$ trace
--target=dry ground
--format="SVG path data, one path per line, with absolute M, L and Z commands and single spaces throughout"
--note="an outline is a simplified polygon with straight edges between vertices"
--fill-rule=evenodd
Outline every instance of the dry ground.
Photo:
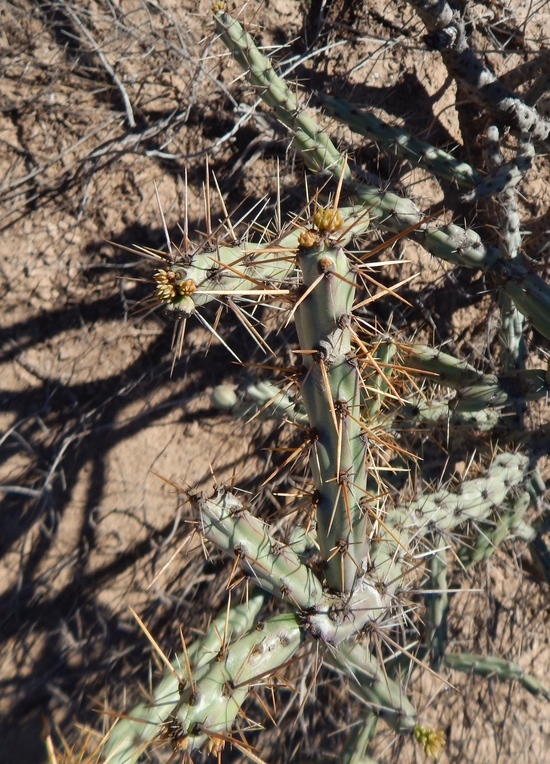
M 205 562 L 199 551 L 179 555 L 166 572 L 155 578 L 189 532 L 187 507 L 178 506 L 175 484 L 211 488 L 213 477 L 255 491 L 270 470 L 270 452 L 278 433 L 215 414 L 208 398 L 214 383 L 237 380 L 241 373 L 225 349 L 196 323 L 188 327 L 184 353 L 171 376 L 171 323 L 158 313 L 140 313 L 139 302 L 150 292 L 151 263 L 124 248 L 136 245 L 162 249 L 165 240 L 157 196 L 174 243 L 182 240 L 178 228 L 185 216 L 184 177 L 187 172 L 189 231 L 204 231 L 203 186 L 207 156 L 231 210 L 250 210 L 266 192 L 272 196 L 261 220 L 274 214 L 275 180 L 279 172 L 284 215 L 304 206 L 302 169 L 289 150 L 286 132 L 261 108 L 253 112 L 254 97 L 214 38 L 207 3 L 146 0 L 4 0 L 0 7 L 0 208 L 2 320 L 0 579 L 0 764 L 45 761 L 44 732 L 57 726 L 72 743 L 78 739 L 77 722 L 101 731 L 103 720 L 95 711 L 103 703 L 120 710 L 147 685 L 151 650 L 127 610 L 134 606 L 168 652 L 178 648 L 178 625 L 200 629 L 223 601 L 226 569 L 221 561 Z M 324 30 L 307 23 L 306 5 L 290 0 L 248 3 L 243 16 L 260 39 L 296 65 L 292 74 L 305 88 L 341 92 L 440 145 L 463 146 L 469 160 L 480 163 L 480 147 L 472 136 L 485 125 L 462 103 L 435 53 L 425 51 L 420 21 L 403 2 L 334 3 Z M 449 742 L 441 762 L 543 762 L 550 749 L 550 709 L 518 686 L 452 675 L 453 690 L 424 674 L 413 687 L 423 718 L 445 729 Z M 525 549 L 506 547 L 475 575 L 460 581 L 475 592 L 455 596 L 451 635 L 454 647 L 512 658 L 544 681 L 550 661 L 548 588 L 532 575 Z M 397 281 L 421 263 L 428 267 L 407 295 L 416 309 L 401 316 L 403 327 L 450 346 L 482 366 L 490 362 L 496 327 L 493 296 L 478 297 L 484 281 L 478 273 L 453 273 L 405 244 L 397 253 L 415 264 L 389 268 L 386 277 Z M 486 51 L 491 65 L 521 91 L 532 82 L 531 62 L 549 46 L 550 9 L 547 2 L 485 0 L 466 3 L 474 45 Z M 320 677 L 318 699 L 310 698 L 301 726 L 285 728 L 284 748 L 270 722 L 261 755 L 274 764 L 298 749 L 295 761 L 316 761 L 316 746 L 335 759 L 346 729 L 357 714 L 338 685 Z M 521 189 L 525 252 L 543 265 L 549 260 L 549 159 L 540 156 Z M 442 201 L 438 186 L 365 142 L 354 158 L 407 191 L 425 208 Z M 378 740 L 379 762 L 422 760 L 419 750 L 387 733 Z M 228 319 L 223 336 L 246 357 L 257 358 L 242 327 Z M 549 348 L 539 335 L 529 337 L 535 364 Z M 362 145 L 345 130 L 331 124 L 333 136 L 356 147 Z M 459 208 L 483 223 L 485 211 Z M 293 337 L 279 339 L 283 357 Z M 548 418 L 541 406 L 531 416 Z M 269 512 L 279 504 L 267 495 Z M 213 217 L 224 215 L 218 200 Z

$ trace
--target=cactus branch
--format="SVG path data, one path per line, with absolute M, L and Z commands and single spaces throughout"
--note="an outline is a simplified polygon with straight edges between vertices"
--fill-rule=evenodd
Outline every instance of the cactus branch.
M 348 259 L 341 248 L 334 247 L 320 236 L 312 247 L 302 247 L 297 255 L 304 279 L 305 295 L 299 300 L 295 318 L 304 367 L 301 391 L 309 422 L 316 439 L 311 452 L 310 463 L 318 496 L 317 513 L 318 539 L 323 557 L 327 562 L 326 574 L 328 585 L 336 591 L 351 592 L 363 571 L 368 548 L 367 535 L 368 518 L 362 507 L 366 483 L 366 454 L 363 428 L 360 422 L 361 388 L 358 366 L 353 353 L 349 328 L 355 289 L 355 278 Z
M 481 181 L 479 174 L 467 163 L 459 160 L 451 154 L 424 141 L 410 136 L 403 128 L 388 125 L 374 115 L 359 109 L 343 99 L 319 94 L 319 99 L 323 108 L 356 133 L 372 140 L 383 147 L 388 153 L 396 155 L 411 162 L 415 166 L 423 167 L 436 175 L 467 189 L 475 188 Z
M 264 594 L 259 592 L 250 597 L 246 603 L 221 611 L 212 622 L 205 636 L 194 641 L 187 649 L 187 655 L 180 654 L 172 662 L 172 671 L 166 671 L 162 680 L 155 688 L 151 702 L 142 702 L 131 709 L 128 714 L 120 718 L 111 730 L 103 752 L 104 761 L 109 764 L 135 764 L 141 756 L 149 742 L 158 736 L 163 722 L 180 699 L 180 689 L 193 680 L 187 669 L 188 664 L 195 676 L 214 659 L 222 647 L 224 639 L 230 640 L 236 638 L 250 629 L 264 602 Z
M 508 90 L 502 83 L 476 56 L 469 45 L 465 29 L 465 22 L 450 6 L 445 0 L 407 0 L 416 9 L 429 32 L 426 41 L 429 47 L 440 52 L 444 63 L 450 73 L 468 94 L 478 103 L 495 115 L 504 125 L 508 125 L 518 132 L 529 134 L 534 140 L 547 141 L 550 134 L 550 122 L 539 115 L 535 108 L 527 105 L 517 96 Z
M 529 692 L 535 696 L 539 696 L 550 701 L 550 690 L 541 682 L 531 675 L 527 674 L 517 663 L 494 656 L 483 657 L 470 653 L 447 653 L 443 661 L 447 667 L 457 671 L 470 672 L 480 676 L 495 677 L 501 680 L 517 681 Z

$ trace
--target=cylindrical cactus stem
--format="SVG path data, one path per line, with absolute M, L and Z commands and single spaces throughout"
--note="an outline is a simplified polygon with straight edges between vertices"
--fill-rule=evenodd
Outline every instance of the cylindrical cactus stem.
M 524 490 L 506 499 L 499 507 L 491 526 L 485 523 L 479 528 L 474 542 L 470 544 L 464 544 L 457 550 L 457 555 L 463 565 L 467 568 L 471 568 L 483 560 L 489 559 L 499 546 L 506 538 L 515 537 L 530 543 L 536 536 L 536 531 L 523 522 L 523 517 L 531 502 L 531 498 L 528 492 Z
M 291 397 L 283 390 L 273 383 L 266 380 L 248 384 L 242 395 L 238 395 L 234 387 L 226 384 L 219 385 L 212 391 L 211 400 L 214 406 L 223 411 L 227 411 L 240 418 L 251 418 L 257 416 L 263 419 L 274 419 L 282 422 L 286 420 L 308 427 L 307 415 L 302 409 L 299 402 Z
M 432 539 L 434 551 L 428 562 L 429 574 L 426 586 L 430 591 L 425 594 L 425 615 L 426 633 L 425 642 L 430 655 L 430 662 L 433 669 L 439 671 L 447 642 L 447 619 L 449 607 L 449 600 L 447 580 L 447 553 L 443 536 L 437 532 Z
M 298 245 L 298 232 L 292 232 L 277 241 L 261 244 L 246 242 L 233 245 L 218 245 L 214 251 L 199 250 L 188 256 L 185 263 L 177 262 L 157 271 L 154 276 L 157 287 L 153 296 L 165 309 L 191 316 L 196 307 L 230 294 L 237 298 L 241 295 L 262 297 L 269 288 L 279 289 L 290 280 L 295 269 L 294 252 Z
M 260 52 L 251 36 L 243 29 L 240 23 L 223 10 L 214 11 L 214 18 L 217 30 L 222 40 L 245 72 L 248 80 L 257 91 L 262 100 L 273 109 L 278 119 L 290 129 L 294 135 L 293 140 L 296 148 L 302 155 L 307 166 L 315 172 L 325 169 L 332 169 L 338 176 L 343 172 L 351 179 L 351 175 L 345 160 L 324 131 L 316 122 L 299 109 L 295 94 L 275 72 L 269 59 Z
M 450 531 L 462 523 L 472 520 L 484 520 L 494 508 L 500 506 L 510 491 L 524 482 L 529 466 L 528 456 L 518 453 L 505 453 L 497 456 L 484 477 L 467 480 L 461 483 L 455 494 L 443 489 L 410 503 L 404 527 L 417 534 L 429 529 L 436 529 L 441 532 Z M 397 526 L 390 511 L 387 520 L 392 528 Z
M 441 351 L 425 346 L 417 345 L 408 347 L 404 360 L 408 367 L 424 371 L 433 376 L 433 380 L 458 391 L 453 406 L 460 411 L 475 411 L 490 407 L 496 408 L 514 404 L 519 401 L 534 401 L 546 397 L 550 390 L 546 370 L 519 370 L 499 375 L 481 373 L 469 364 Z
M 526 346 L 524 333 L 526 324 L 525 316 L 520 312 L 509 296 L 501 289 L 499 293 L 499 305 L 501 320 L 499 335 L 501 350 L 501 369 L 505 371 L 517 370 L 525 367 Z M 501 238 L 499 247 L 504 261 L 519 263 L 521 242 L 520 218 L 516 190 L 513 186 L 505 190 L 495 201 L 499 213 Z M 487 143 L 493 149 L 488 156 L 489 167 L 496 172 L 501 172 L 507 166 L 503 164 L 498 141 L 499 135 L 497 126 L 491 126 L 487 132 Z M 521 175 L 531 164 L 534 151 L 532 144 L 522 141 L 517 158 L 517 172 Z M 519 403 L 515 409 L 521 418 L 525 404 Z M 521 159 L 525 160 L 524 165 L 519 164 Z
M 363 420 L 367 422 L 374 422 L 380 414 L 390 388 L 393 369 L 392 362 L 395 357 L 397 350 L 396 344 L 391 337 L 382 337 L 377 342 L 372 354 L 372 358 L 366 358 L 364 362 L 362 393 Z
M 186 687 L 171 714 L 165 717 L 164 736 L 171 739 L 175 750 L 190 753 L 207 745 L 214 751 L 220 749 L 219 736 L 228 736 L 249 692 L 250 685 L 263 679 L 287 663 L 295 654 L 304 641 L 304 632 L 298 617 L 292 614 L 284 614 L 275 616 L 257 626 L 233 642 L 222 647 L 215 659 L 211 661 L 206 672 L 191 684 Z
M 501 368 L 506 371 L 524 369 L 527 350 L 525 339 L 525 332 L 526 322 L 525 317 L 518 309 L 510 297 L 506 292 L 502 291 L 499 295 L 499 305 L 501 320 L 501 324 L 499 332 L 499 337 L 501 348 Z
M 484 657 L 470 653 L 447 653 L 443 661 L 447 667 L 458 671 L 467 672 L 486 677 L 495 677 L 501 680 L 517 681 L 529 692 L 533 695 L 550 701 L 550 690 L 541 682 L 531 675 L 526 673 L 517 663 L 494 656 Z
M 246 511 L 237 497 L 226 490 L 219 490 L 211 500 L 191 494 L 189 498 L 201 514 L 201 533 L 219 548 L 235 556 L 241 568 L 253 577 L 257 584 L 267 591 L 292 602 L 296 606 L 304 610 L 316 608 L 325 600 L 320 582 L 309 568 L 302 563 L 298 555 L 292 548 L 272 538 L 267 529 L 266 525 Z
M 342 248 L 330 241 L 330 232 L 325 228 L 324 232 L 315 236 L 311 246 L 302 246 L 297 256 L 303 275 L 305 293 L 298 298 L 295 318 L 304 368 L 301 390 L 314 441 L 310 454 L 310 462 L 317 494 L 317 535 L 323 559 L 326 563 L 326 577 L 329 587 L 338 592 L 351 592 L 364 570 L 368 548 L 367 532 L 368 518 L 363 507 L 366 483 L 366 451 L 363 426 L 360 419 L 361 405 L 361 383 L 357 360 L 352 349 L 350 325 L 355 289 L 355 275 Z M 319 214 L 337 215 L 331 209 Z
M 187 656 L 182 652 L 172 662 L 173 672 L 167 670 L 163 678 L 155 688 L 150 702 L 141 702 L 130 710 L 127 715 L 120 718 L 111 730 L 103 751 L 103 760 L 109 764 L 135 764 L 143 755 L 147 746 L 160 732 L 162 723 L 168 714 L 180 700 L 180 688 L 190 682 L 187 667 L 188 660 L 194 674 L 198 672 L 216 657 L 223 645 L 223 640 L 235 639 L 251 628 L 265 600 L 264 592 L 255 592 L 245 603 L 232 606 L 229 610 L 223 609 L 212 622 L 207 633 L 190 644 L 187 650 Z
M 470 385 L 481 380 L 483 374 L 466 361 L 458 359 L 449 354 L 437 349 L 424 345 L 411 345 L 406 349 L 403 360 L 409 368 L 420 370 L 432 375 L 433 380 L 455 389 L 460 386 Z
M 349 690 L 384 720 L 397 733 L 411 733 L 418 722 L 416 711 L 401 685 L 387 675 L 386 670 L 363 644 L 347 640 L 337 650 L 326 651 L 324 658 L 325 665 L 341 673 L 351 675 Z
M 521 275 L 517 275 L 508 279 L 504 285 L 504 290 L 511 298 L 523 315 L 529 318 L 536 330 L 540 332 L 545 338 L 550 339 L 550 285 L 539 276 L 533 273 L 525 273 Z
M 477 411 L 487 407 L 500 408 L 507 406 L 522 406 L 529 401 L 535 401 L 547 398 L 550 391 L 550 386 L 545 371 L 534 369 L 520 370 L 497 375 L 489 374 L 483 375 L 479 381 L 456 388 L 456 398 L 453 405 L 459 411 Z
M 423 426 L 436 426 L 443 422 L 443 426 L 464 427 L 476 428 L 481 431 L 487 432 L 495 428 L 501 420 L 498 411 L 493 408 L 487 408 L 475 411 L 457 411 L 454 400 L 427 400 L 419 395 L 409 400 L 394 412 L 398 420 L 397 425 L 400 430 L 406 428 L 418 429 Z
M 527 142 L 522 142 L 515 158 L 511 161 L 501 165 L 488 175 L 481 180 L 473 190 L 463 195 L 464 201 L 473 202 L 481 198 L 512 191 L 520 183 L 527 172 L 531 169 L 535 151 L 531 143 Z
M 469 189 L 476 187 L 482 179 L 475 169 L 465 162 L 458 160 L 455 156 L 424 141 L 411 136 L 401 127 L 388 125 L 374 115 L 361 110 L 343 99 L 324 95 L 319 95 L 320 102 L 324 109 L 350 128 L 354 132 L 370 139 L 380 145 L 389 153 L 410 161 L 412 165 L 422 167 L 432 172 L 436 175 L 461 187 Z

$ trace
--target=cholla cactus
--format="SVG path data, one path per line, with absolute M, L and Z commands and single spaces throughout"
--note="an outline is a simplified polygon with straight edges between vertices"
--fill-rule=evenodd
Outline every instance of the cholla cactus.
M 430 426 L 440 420 L 475 426 L 497 437 L 509 408 L 549 396 L 549 371 L 506 367 L 500 373 L 482 374 L 472 365 L 435 348 L 405 344 L 390 336 L 364 332 L 358 316 L 365 302 L 361 293 L 367 267 L 352 245 L 374 221 L 387 230 L 410 236 L 433 254 L 455 264 L 482 269 L 543 336 L 550 337 L 550 290 L 547 283 L 505 248 L 485 247 L 477 233 L 454 224 L 432 227 L 412 201 L 356 181 L 348 163 L 319 125 L 300 110 L 296 97 L 242 27 L 218 2 L 213 13 L 217 30 L 256 91 L 291 132 L 295 146 L 309 169 L 329 171 L 339 181 L 335 194 L 269 241 L 216 242 L 214 249 L 201 246 L 156 272 L 153 299 L 180 318 L 190 318 L 214 299 L 237 306 L 240 299 L 266 301 L 274 296 L 285 300 L 297 330 L 300 362 L 290 372 L 298 387 L 300 401 L 271 382 L 248 386 L 248 403 L 226 388 L 215 391 L 216 403 L 239 412 L 250 411 L 299 423 L 304 438 L 299 453 L 307 453 L 313 486 L 310 496 L 314 521 L 306 528 L 297 527 L 287 543 L 248 510 L 235 492 L 219 486 L 210 497 L 188 492 L 201 537 L 234 559 L 234 567 L 248 576 L 250 582 L 281 602 L 282 612 L 259 622 L 260 599 L 230 611 L 223 629 L 219 619 L 205 640 L 192 642 L 183 671 L 174 667 L 157 690 L 150 705 L 142 704 L 129 714 L 143 721 L 120 719 L 106 746 L 103 760 L 116 764 L 135 762 L 153 736 L 187 755 L 198 749 L 219 753 L 224 742 L 241 745 L 231 734 L 251 685 L 283 671 L 288 663 L 302 658 L 308 643 L 314 641 L 327 668 L 350 677 L 350 691 L 399 734 L 413 734 L 427 755 L 437 757 L 445 741 L 442 732 L 423 726 L 396 669 L 386 668 L 364 639 L 400 621 L 408 584 L 426 559 L 425 650 L 433 665 L 518 679 L 531 691 L 547 697 L 548 690 L 507 662 L 446 654 L 446 546 L 451 532 L 473 527 L 475 545 L 461 554 L 468 565 L 487 558 L 492 548 L 514 533 L 530 542 L 537 533 L 524 522 L 534 457 L 515 448 L 493 456 L 485 470 L 457 486 L 428 491 L 402 505 L 386 508 L 391 478 L 411 456 L 395 442 L 413 420 Z M 465 163 L 395 130 L 385 133 L 389 144 L 408 158 L 480 196 L 511 190 L 530 163 L 517 160 L 487 181 Z M 323 99 L 326 107 L 360 133 L 384 140 L 382 125 L 337 100 Z M 423 376 L 425 385 L 436 383 L 455 392 L 432 404 L 406 384 Z M 371 718 L 348 743 L 364 750 L 376 727 Z M 485 524 L 494 526 L 494 532 L 474 532 Z M 344 760 L 357 760 L 348 746 Z M 524 146 L 520 160 L 534 153 Z

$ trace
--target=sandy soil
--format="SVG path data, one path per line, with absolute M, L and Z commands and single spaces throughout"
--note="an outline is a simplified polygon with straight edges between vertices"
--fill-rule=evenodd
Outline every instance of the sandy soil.
M 241 381 L 243 373 L 223 346 L 198 323 L 188 322 L 183 357 L 172 366 L 172 323 L 158 311 L 143 309 L 155 263 L 127 248 L 165 249 L 161 207 L 172 242 L 179 245 L 184 218 L 193 237 L 205 232 L 204 187 L 206 158 L 235 221 L 268 195 L 260 220 L 264 225 L 275 213 L 276 178 L 279 173 L 283 216 L 304 208 L 303 169 L 290 150 L 287 133 L 256 100 L 214 36 L 207 3 L 137 0 L 34 3 L 12 0 L 0 7 L 0 209 L 2 320 L 0 579 L 0 764 L 46 761 L 45 734 L 81 745 L 77 722 L 93 731 L 90 746 L 109 719 L 96 713 L 101 706 L 121 710 L 148 684 L 151 650 L 128 610 L 135 607 L 168 653 L 179 646 L 178 628 L 201 629 L 224 600 L 228 568 L 220 558 L 206 562 L 196 542 L 177 552 L 189 535 L 189 509 L 179 501 L 177 488 L 231 482 L 264 500 L 261 511 L 271 515 L 282 503 L 260 485 L 270 472 L 282 434 L 274 426 L 240 423 L 212 409 L 209 394 L 216 383 Z M 249 3 L 242 13 L 256 38 L 296 66 L 291 75 L 303 88 L 340 94 L 438 145 L 447 145 L 481 167 L 480 133 L 488 125 L 450 81 L 437 53 L 425 50 L 422 24 L 406 3 L 330 3 L 326 25 L 317 30 L 304 4 L 287 0 Z M 516 685 L 452 674 L 448 685 L 424 672 L 411 686 L 423 719 L 444 729 L 449 742 L 441 762 L 542 762 L 550 749 L 549 705 Z M 526 549 L 508 545 L 473 575 L 464 576 L 457 567 L 453 579 L 464 591 L 454 597 L 450 631 L 453 648 L 500 654 L 549 683 L 550 639 L 547 586 L 536 577 Z M 496 305 L 481 275 L 437 264 L 412 244 L 403 242 L 385 257 L 405 261 L 388 267 L 385 277 L 392 282 L 424 269 L 406 295 L 413 308 L 396 319 L 412 334 L 444 344 L 488 370 L 495 355 Z M 550 12 L 547 2 L 466 2 L 473 44 L 511 85 L 526 93 L 534 78 L 532 62 L 549 46 Z M 260 750 L 266 762 L 280 761 L 296 747 L 295 761 L 315 761 L 317 745 L 333 759 L 358 709 L 323 675 L 317 700 L 309 698 L 302 726 L 288 728 L 284 750 L 270 721 Z M 468 217 L 489 241 L 496 240 L 494 211 L 481 203 L 475 210 L 443 192 L 431 178 L 321 116 L 334 138 L 353 148 L 357 163 L 411 195 L 422 209 L 449 204 L 458 220 Z M 520 188 L 525 253 L 547 272 L 550 189 L 549 158 L 540 156 Z M 374 746 L 380 763 L 423 760 L 418 748 L 386 731 Z M 253 363 L 261 360 L 248 335 L 232 317 L 223 317 L 223 338 Z M 548 341 L 530 333 L 530 364 L 539 365 L 548 357 Z M 278 340 L 280 359 L 289 359 L 292 330 Z M 548 420 L 546 403 L 531 410 L 531 423 Z M 223 203 L 211 193 L 212 218 L 223 219 Z M 515 141 L 505 135 L 504 150 L 508 157 Z M 439 471 L 445 460 L 440 452 L 431 468 Z M 152 760 L 165 761 L 169 754 L 155 751 Z M 391 308 L 381 302 L 381 321 Z

